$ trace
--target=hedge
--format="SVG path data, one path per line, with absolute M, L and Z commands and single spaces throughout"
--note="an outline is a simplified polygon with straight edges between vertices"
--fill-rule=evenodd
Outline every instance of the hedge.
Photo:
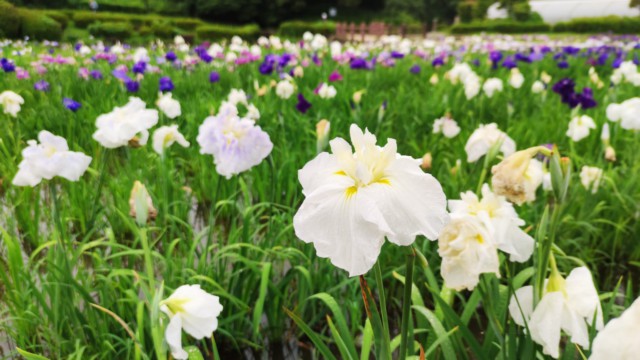
M 122 40 L 130 38 L 133 34 L 133 28 L 130 23 L 116 22 L 100 22 L 92 24 L 87 28 L 90 34 L 96 37 L 101 37 L 109 39 L 115 39 Z
M 466 34 L 484 32 L 494 32 L 516 34 L 536 32 L 550 32 L 552 29 L 551 25 L 544 23 L 533 23 L 519 22 L 507 20 L 502 21 L 493 21 L 473 22 L 466 24 L 458 24 L 454 25 L 450 28 L 450 32 L 454 34 Z
M 474 2 L 466 1 L 458 4 L 457 8 L 458 14 L 460 18 L 460 21 L 464 23 L 468 23 L 472 21 L 474 14 L 476 10 L 476 5 Z
M 5 1 L 0 0 L 0 37 L 6 36 L 4 37 L 15 38 L 20 36 L 20 24 L 21 20 L 19 14 L 19 10 L 11 4 Z
M 317 33 L 322 34 L 326 36 L 333 35 L 336 30 L 336 25 L 334 22 L 328 21 L 308 22 L 304 21 L 288 21 L 282 23 L 279 28 L 278 31 L 279 34 L 284 36 L 299 37 L 308 31 L 315 34 Z
M 39 11 L 20 9 L 19 14 L 21 24 L 20 29 L 20 36 L 23 37 L 28 36 L 33 39 L 40 40 L 60 40 L 62 35 L 62 26 L 52 18 L 45 15 Z
M 242 26 L 237 26 L 217 24 L 200 25 L 196 29 L 196 35 L 199 41 L 200 40 L 230 38 L 236 35 L 244 39 L 256 39 L 260 34 L 260 27 L 256 24 L 250 24 Z
M 66 29 L 67 26 L 70 20 L 70 18 L 68 14 L 62 11 L 56 10 L 39 10 L 40 13 L 53 19 L 57 22 L 62 26 L 62 29 Z
M 608 17 L 588 18 L 578 18 L 565 22 L 561 22 L 554 25 L 554 32 L 565 32 L 586 33 L 609 32 L 620 34 L 635 34 L 640 33 L 640 18 L 636 17 L 628 17 L 606 16 Z

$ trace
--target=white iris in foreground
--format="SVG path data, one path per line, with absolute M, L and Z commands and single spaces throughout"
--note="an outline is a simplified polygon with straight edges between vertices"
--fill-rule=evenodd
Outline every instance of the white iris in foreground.
M 612 320 L 607 323 L 603 330 L 598 333 L 593 342 L 590 360 L 608 360 L 612 359 L 627 360 L 632 360 L 637 358 L 640 353 L 640 341 L 638 341 L 640 334 L 640 297 L 618 318 Z
M 20 186 L 36 186 L 44 179 L 49 180 L 56 176 L 62 177 L 71 181 L 78 181 L 87 169 L 92 160 L 92 158 L 82 153 L 70 151 L 66 140 L 47 131 L 41 131 L 38 136 L 39 143 L 33 139 L 28 141 L 28 147 L 22 151 L 23 159 L 19 165 L 19 169 L 13 180 L 13 185 Z
M 384 148 L 376 145 L 376 137 L 368 131 L 364 132 L 353 124 L 350 130 L 353 148 L 342 138 L 333 139 L 330 143 L 332 154 L 323 152 L 299 170 L 299 178 L 306 198 L 294 218 L 294 227 L 297 237 L 308 243 L 313 243 L 318 255 L 329 258 L 334 265 L 348 271 L 350 276 L 362 275 L 370 270 L 375 263 L 386 236 L 393 243 L 399 245 L 411 245 L 419 234 L 435 240 L 449 219 L 446 209 L 446 199 L 438 180 L 420 170 L 421 160 L 397 154 L 396 141 L 390 138 Z
M 525 286 L 515 291 L 509 303 L 509 311 L 517 325 L 524 326 L 526 322 L 532 338 L 535 342 L 543 346 L 543 352 L 555 358 L 559 358 L 559 345 L 562 330 L 570 337 L 571 342 L 579 345 L 585 349 L 589 347 L 589 337 L 588 326 L 595 321 L 596 330 L 603 328 L 603 319 L 601 305 L 589 271 L 586 267 L 580 267 L 572 270 L 566 280 L 558 274 L 552 274 L 545 286 L 545 291 L 537 306 L 533 309 L 533 286 Z
M 16 93 L 12 91 L 5 91 L 0 94 L 0 104 L 2 104 L 3 108 L 5 114 L 9 114 L 13 117 L 17 117 L 17 113 L 21 110 L 21 105 L 24 104 L 24 100 L 21 96 Z
M 160 303 L 160 310 L 170 317 L 170 321 L 166 329 L 165 336 L 167 342 L 175 359 L 187 359 L 188 353 L 182 348 L 181 333 L 182 329 L 190 335 L 199 340 L 205 337 L 210 338 L 212 334 L 216 329 L 218 325 L 217 317 L 219 316 L 223 309 L 218 297 L 210 294 L 201 289 L 199 285 L 183 285 L 176 289 L 174 293 L 168 298 Z
M 112 112 L 100 115 L 96 121 L 97 131 L 93 134 L 93 138 L 106 148 L 117 148 L 126 145 L 138 135 L 141 137 L 137 140 L 140 145 L 145 145 L 149 136 L 148 129 L 157 124 L 158 120 L 158 112 L 154 109 L 146 109 L 146 103 L 137 97 L 130 97 L 128 103 L 122 107 L 116 107 Z

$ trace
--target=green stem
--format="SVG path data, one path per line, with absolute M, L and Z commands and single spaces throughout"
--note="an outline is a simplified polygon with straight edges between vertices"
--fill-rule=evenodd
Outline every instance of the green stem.
M 220 360 L 220 356 L 218 351 L 217 346 L 215 339 L 215 334 L 212 334 L 211 338 L 211 342 L 213 355 L 213 359 L 216 360 Z
M 411 297 L 413 281 L 413 272 L 415 253 L 413 247 L 409 247 L 409 252 L 406 257 L 406 272 L 404 288 L 401 333 L 401 338 L 399 359 L 405 359 L 407 355 L 407 347 L 409 339 L 409 325 L 411 321 Z
M 555 239 L 557 227 L 559 221 L 561 210 L 561 203 L 556 203 L 553 209 L 549 226 L 547 238 L 542 241 L 540 248 L 541 252 L 539 256 L 539 265 L 537 271 L 536 286 L 535 288 L 536 292 L 534 298 L 534 305 L 541 299 L 544 292 L 544 283 L 546 276 L 550 259 L 551 253 Z
M 374 272 L 375 276 L 376 284 L 378 288 L 378 292 L 380 305 L 380 310 L 383 326 L 384 333 L 383 336 L 385 336 L 387 343 L 390 343 L 390 338 L 389 325 L 387 313 L 387 308 L 385 295 L 384 290 L 383 282 L 382 273 L 379 261 L 374 265 Z
M 143 249 L 144 255 L 145 269 L 147 274 L 150 293 L 155 290 L 155 278 L 153 266 L 151 250 L 149 244 L 147 234 L 147 229 L 143 227 L 140 231 L 140 235 L 141 245 Z

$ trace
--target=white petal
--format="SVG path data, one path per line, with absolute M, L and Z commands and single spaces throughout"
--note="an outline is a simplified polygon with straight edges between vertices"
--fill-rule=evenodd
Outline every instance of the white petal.
M 170 348 L 172 355 L 175 359 L 183 360 L 188 358 L 188 354 L 182 347 L 181 335 L 182 323 L 181 316 L 177 315 L 172 317 L 166 329 L 165 334 L 165 338 Z
M 510 254 L 510 261 L 525 262 L 530 258 L 534 250 L 534 239 L 521 229 L 520 229 L 516 220 L 508 218 L 493 218 L 492 223 L 495 231 L 496 241 L 500 250 L 509 254 Z
M 596 328 L 600 330 L 603 326 L 603 316 L 599 297 L 594 285 L 590 271 L 585 267 L 580 267 L 572 270 L 566 280 L 567 303 L 570 308 L 583 318 L 591 325 L 595 315 L 596 319 Z
M 532 315 L 528 325 L 531 332 L 532 339 L 539 344 L 543 346 L 543 352 L 557 359 L 559 356 L 559 345 L 561 333 L 561 320 L 563 316 L 564 306 L 564 295 L 560 292 L 552 292 L 544 295 L 536 307 Z
M 509 312 L 515 323 L 519 325 L 524 327 L 526 322 L 527 324 L 533 312 L 533 298 L 534 300 L 533 286 L 525 286 L 516 290 L 512 296 L 509 303 Z

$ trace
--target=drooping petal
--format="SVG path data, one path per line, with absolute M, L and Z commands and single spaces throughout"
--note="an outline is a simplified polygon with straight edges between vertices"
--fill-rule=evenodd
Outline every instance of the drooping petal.
M 564 306 L 564 295 L 558 291 L 545 294 L 537 305 L 528 324 L 532 339 L 539 344 L 543 346 L 543 353 L 557 359 L 559 356 L 559 346 L 561 334 L 561 320 L 563 316 Z
M 178 360 L 183 360 L 188 358 L 188 354 L 182 347 L 182 343 L 181 339 L 182 335 L 181 331 L 182 329 L 182 321 L 181 316 L 177 315 L 172 317 L 166 329 L 165 334 L 165 338 L 170 348 L 173 357 Z
M 521 229 L 518 227 L 518 222 L 513 219 L 507 218 L 493 218 L 492 223 L 495 231 L 496 241 L 499 249 L 504 252 L 510 254 L 510 261 L 525 262 L 530 258 L 534 250 L 534 239 Z
M 318 256 L 329 258 L 334 265 L 348 271 L 350 276 L 362 275 L 371 269 L 376 261 L 383 243 L 385 234 L 391 232 L 376 204 L 369 198 L 353 187 L 353 180 L 346 176 L 340 176 L 345 179 L 336 180 L 317 189 L 308 195 L 294 217 L 294 227 L 297 237 L 308 243 L 313 243 Z
M 569 307 L 590 324 L 591 324 L 595 315 L 596 323 L 596 327 L 599 331 L 603 326 L 603 316 L 599 297 L 594 285 L 590 271 L 585 267 L 579 267 L 572 270 L 566 280 L 567 303 Z
M 526 322 L 528 322 L 533 312 L 533 301 L 534 299 L 533 286 L 525 286 L 516 290 L 512 296 L 509 303 L 509 312 L 515 323 L 523 327 L 525 326 Z

